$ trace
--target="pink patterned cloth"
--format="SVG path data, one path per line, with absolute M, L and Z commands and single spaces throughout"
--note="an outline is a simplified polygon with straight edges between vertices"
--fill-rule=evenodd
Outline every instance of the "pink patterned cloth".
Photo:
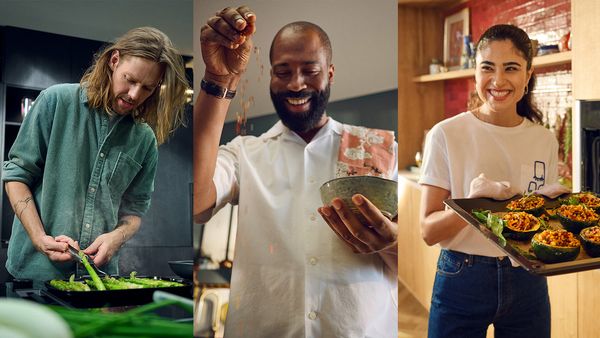
M 393 174 L 395 166 L 394 147 L 394 135 L 393 131 L 373 129 L 357 126 L 352 126 L 344 124 L 343 131 L 340 143 L 336 168 L 336 177 L 357 176 L 376 176 L 390 179 Z

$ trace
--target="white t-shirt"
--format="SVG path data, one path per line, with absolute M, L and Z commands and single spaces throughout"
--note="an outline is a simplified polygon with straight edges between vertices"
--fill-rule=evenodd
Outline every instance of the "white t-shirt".
M 219 149 L 216 172 L 213 179 L 217 192 L 216 210 L 228 202 L 238 203 L 238 228 L 236 236 L 234 265 L 232 274 L 229 310 L 226 322 L 225 337 L 397 337 L 397 277 L 388 270 L 379 256 L 354 254 L 349 247 L 338 238 L 316 211 L 321 205 L 319 187 L 326 181 L 334 178 L 342 125 L 330 118 L 309 144 L 279 122 L 260 137 L 238 137 Z M 397 179 L 397 166 L 394 175 Z
M 558 143 L 553 134 L 545 128 L 526 119 L 517 127 L 500 127 L 479 120 L 471 112 L 465 112 L 436 124 L 427 135 L 424 154 L 422 173 L 419 183 L 439 187 L 450 191 L 452 199 L 468 197 L 471 181 L 483 172 L 487 178 L 496 181 L 509 181 L 512 187 L 517 187 L 519 191 L 530 192 L 557 181 Z M 493 257 L 506 256 L 503 252 L 485 239 L 483 235 L 471 226 L 467 226 L 453 237 L 439 243 L 441 247 L 466 253 Z

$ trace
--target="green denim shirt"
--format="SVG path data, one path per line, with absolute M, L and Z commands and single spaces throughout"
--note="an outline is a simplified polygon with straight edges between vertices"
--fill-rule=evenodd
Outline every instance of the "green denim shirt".
M 116 117 L 117 121 L 111 125 L 110 118 L 106 112 L 88 107 L 86 90 L 78 84 L 63 84 L 53 86 L 41 92 L 24 121 L 9 154 L 9 160 L 3 164 L 2 181 L 19 181 L 29 186 L 46 232 L 50 236 L 66 235 L 78 241 L 82 249 L 86 248 L 100 235 L 114 229 L 120 216 L 129 215 L 142 216 L 149 208 L 158 155 L 156 138 L 151 128 L 146 123 L 136 123 L 130 115 Z M 41 280 L 66 278 L 77 270 L 74 262 L 62 263 L 51 262 L 43 253 L 36 251 L 21 222 L 15 216 L 8 251 L 7 269 L 14 277 Z M 118 273 L 118 253 L 102 270 L 112 274 Z

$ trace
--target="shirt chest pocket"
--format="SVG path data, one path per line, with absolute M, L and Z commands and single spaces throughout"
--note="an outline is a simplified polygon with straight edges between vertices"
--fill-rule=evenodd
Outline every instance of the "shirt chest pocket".
M 110 173 L 108 181 L 108 185 L 112 199 L 117 200 L 121 198 L 137 174 L 142 168 L 141 164 L 125 153 L 120 152 L 115 162 L 108 162 L 108 168 Z

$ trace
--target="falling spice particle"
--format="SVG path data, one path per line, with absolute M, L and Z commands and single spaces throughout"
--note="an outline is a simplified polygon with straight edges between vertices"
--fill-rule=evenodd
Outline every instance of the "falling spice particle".
M 246 99 L 245 94 L 248 87 L 249 83 L 248 79 L 245 79 L 242 83 L 238 91 L 240 98 L 241 113 L 236 111 L 236 122 L 235 129 L 236 135 L 246 135 L 247 133 L 246 125 L 247 121 L 247 116 L 250 111 L 251 107 L 253 107 L 255 103 L 255 100 L 253 96 L 251 96 Z M 253 49 L 253 53 L 255 57 L 256 62 L 260 69 L 260 73 L 257 79 L 257 83 L 261 82 L 264 72 L 264 65 L 260 61 L 259 56 L 260 52 L 260 48 L 256 45 Z

